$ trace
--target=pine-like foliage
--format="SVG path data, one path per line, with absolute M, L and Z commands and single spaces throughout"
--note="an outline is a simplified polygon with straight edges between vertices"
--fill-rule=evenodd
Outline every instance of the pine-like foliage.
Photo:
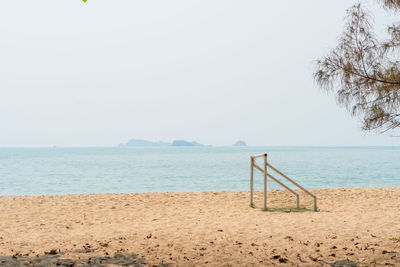
M 336 94 L 338 103 L 347 107 L 352 115 L 358 115 L 362 117 L 364 131 L 378 129 L 384 132 L 390 130 L 400 129 L 400 63 L 397 59 L 400 51 L 400 24 L 393 24 L 387 27 L 389 38 L 385 40 L 379 40 L 373 32 L 371 15 L 358 3 L 347 10 L 346 23 L 344 31 L 340 37 L 337 47 L 330 51 L 327 56 L 317 61 L 314 76 L 316 83 L 323 88 Z M 400 11 L 400 0 L 380 0 L 381 5 L 388 10 Z

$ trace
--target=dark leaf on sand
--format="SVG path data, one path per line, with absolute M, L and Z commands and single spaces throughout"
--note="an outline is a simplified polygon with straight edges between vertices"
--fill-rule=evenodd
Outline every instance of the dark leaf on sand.
M 275 255 L 270 258 L 274 260 L 279 260 L 280 263 L 287 263 L 288 260 L 287 259 L 282 257 L 279 255 Z
M 289 241 L 293 241 L 294 240 L 293 237 L 289 236 L 287 236 L 283 239 L 288 239 Z
M 58 253 L 56 249 L 53 249 L 48 252 L 45 252 L 45 254 L 54 255 L 58 254 Z
M 310 259 L 315 262 L 316 261 L 319 259 L 311 256 L 309 256 Z
M 280 258 L 279 261 L 281 263 L 287 263 L 288 260 L 285 258 Z

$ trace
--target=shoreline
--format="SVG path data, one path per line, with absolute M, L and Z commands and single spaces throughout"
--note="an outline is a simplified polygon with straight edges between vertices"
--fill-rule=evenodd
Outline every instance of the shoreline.
M 30 260 L 50 264 L 68 261 L 77 264 L 87 260 L 108 262 L 117 266 L 134 262 L 139 265 L 206 266 L 269 265 L 292 265 L 309 266 L 346 261 L 362 265 L 375 264 L 400 265 L 400 233 L 400 187 L 364 187 L 351 188 L 309 189 L 317 196 L 319 212 L 305 211 L 262 211 L 262 191 L 255 191 L 255 208 L 249 208 L 249 191 L 193 192 L 164 192 L 50 195 L 22 196 L 0 196 L 0 262 L 6 262 Z M 268 194 L 268 205 L 272 208 L 295 207 L 295 199 L 290 193 L 283 190 L 270 190 Z M 300 192 L 300 206 L 312 207 L 312 199 Z
M 44 197 L 42 196 L 51 197 L 74 196 L 80 196 L 91 195 L 95 196 L 108 195 L 127 195 L 150 194 L 186 194 L 191 193 L 195 194 L 202 193 L 223 193 L 238 192 L 243 193 L 247 192 L 250 194 L 249 190 L 223 190 L 219 191 L 158 191 L 136 192 L 118 192 L 96 193 L 76 193 L 54 194 L 46 194 L 24 195 L 0 195 L 0 198 L 7 197 Z M 313 188 L 305 188 L 310 191 L 320 190 L 324 190 L 339 189 L 337 190 L 346 189 L 374 189 L 372 188 L 381 189 L 400 189 L 400 186 L 383 186 L 381 187 L 377 186 L 368 186 L 364 187 L 335 187 Z M 278 191 L 286 191 L 286 189 L 268 189 L 268 192 Z M 294 187 L 294 191 L 302 192 L 299 190 Z M 260 190 L 254 190 L 257 191 L 262 191 Z

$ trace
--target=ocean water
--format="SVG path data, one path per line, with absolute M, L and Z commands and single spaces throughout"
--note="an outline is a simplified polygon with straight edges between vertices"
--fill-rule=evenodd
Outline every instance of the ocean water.
M 400 187 L 400 147 L 164 147 L 150 148 L 0 148 L 0 195 L 27 195 L 93 193 L 172 192 L 249 190 L 250 162 L 250 155 L 268 153 L 268 160 L 274 166 L 306 188 L 361 187 Z M 256 189 L 262 189 L 263 175 L 256 170 L 255 181 Z M 279 185 L 269 180 L 269 188 L 280 189 Z

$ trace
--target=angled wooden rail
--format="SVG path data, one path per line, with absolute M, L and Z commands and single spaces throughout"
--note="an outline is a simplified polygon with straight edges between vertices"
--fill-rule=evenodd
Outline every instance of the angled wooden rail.
M 269 167 L 282 177 L 312 197 L 314 201 L 314 211 L 317 211 L 317 200 L 316 196 L 304 188 L 284 174 L 267 162 L 267 153 L 259 155 L 251 156 L 251 166 L 250 189 L 250 206 L 254 208 L 253 195 L 254 190 L 253 185 L 254 168 L 255 168 L 264 174 L 264 210 L 267 210 L 267 177 L 271 178 L 274 181 L 283 187 L 296 196 L 296 200 L 297 208 L 299 208 L 300 202 L 299 198 L 299 194 L 281 182 L 276 178 L 269 174 L 267 168 Z M 255 158 L 264 157 L 264 168 L 259 167 L 255 162 Z

